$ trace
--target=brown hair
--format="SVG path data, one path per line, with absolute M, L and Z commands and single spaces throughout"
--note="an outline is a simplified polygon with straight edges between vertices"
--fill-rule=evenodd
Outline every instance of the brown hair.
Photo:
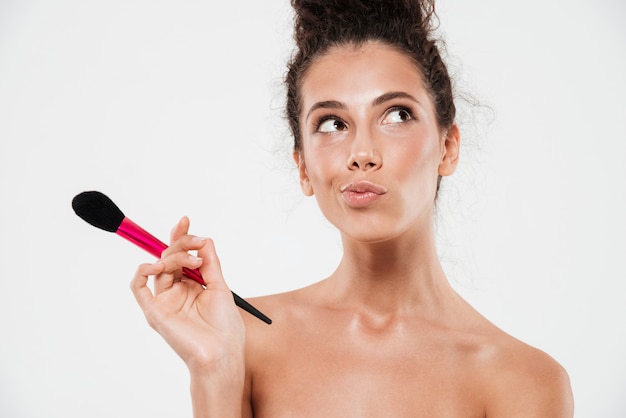
M 300 126 L 301 101 L 300 94 L 301 84 L 308 69 L 314 60 L 334 46 L 349 44 L 359 45 L 372 40 L 387 44 L 406 54 L 415 62 L 433 101 L 438 125 L 441 130 L 448 130 L 454 122 L 456 111 L 453 96 L 451 79 L 439 51 L 438 41 L 433 35 L 436 18 L 434 7 L 434 0 L 290 0 L 295 11 L 294 34 L 296 50 L 288 64 L 288 70 L 285 79 L 287 90 L 286 114 L 294 140 L 294 150 L 299 152 L 302 148 Z

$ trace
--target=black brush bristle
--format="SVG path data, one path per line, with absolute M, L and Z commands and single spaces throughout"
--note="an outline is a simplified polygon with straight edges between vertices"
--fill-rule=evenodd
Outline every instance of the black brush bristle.
M 122 212 L 112 200 L 102 193 L 97 191 L 85 191 L 75 196 L 72 201 L 72 206 L 76 214 L 81 218 L 90 224 L 98 228 L 111 232 L 116 232 L 125 217 Z

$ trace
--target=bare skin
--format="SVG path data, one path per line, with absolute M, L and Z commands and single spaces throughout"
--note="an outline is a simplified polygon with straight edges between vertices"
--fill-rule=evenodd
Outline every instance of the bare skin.
M 274 320 L 270 327 L 245 313 L 239 316 L 225 284 L 212 242 L 188 235 L 189 222 L 185 217 L 172 231 L 172 245 L 158 264 L 141 266 L 131 286 L 149 322 L 179 354 L 190 370 L 195 417 L 441 417 L 564 418 L 573 416 L 573 402 L 567 374 L 554 359 L 504 333 L 479 314 L 450 287 L 436 253 L 432 218 L 438 177 L 451 175 L 457 166 L 460 136 L 455 125 L 443 133 L 437 125 L 430 97 L 413 62 L 395 49 L 370 41 L 358 48 L 348 45 L 333 48 L 313 63 L 303 82 L 302 151 L 294 153 L 304 194 L 315 196 L 326 217 L 341 231 L 344 255 L 336 271 L 330 277 L 306 288 L 250 301 Z M 181 267 L 200 268 L 208 288 L 181 277 Z M 149 276 L 155 276 L 154 294 L 145 286 Z M 188 257 L 188 250 L 197 250 L 199 258 Z

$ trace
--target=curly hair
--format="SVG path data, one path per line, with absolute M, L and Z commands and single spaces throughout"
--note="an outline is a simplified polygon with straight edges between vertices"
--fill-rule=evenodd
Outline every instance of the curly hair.
M 296 49 L 287 66 L 288 71 L 284 80 L 287 88 L 286 115 L 294 141 L 294 150 L 299 152 L 302 148 L 300 126 L 301 100 L 300 93 L 302 81 L 313 61 L 332 47 L 348 44 L 358 46 L 370 41 L 382 42 L 404 53 L 414 61 L 421 74 L 425 85 L 433 101 L 438 125 L 441 130 L 448 130 L 454 122 L 456 111 L 452 89 L 452 84 L 447 67 L 441 56 L 438 41 L 433 34 L 436 29 L 436 19 L 434 0 L 290 0 L 295 12 L 294 33 Z

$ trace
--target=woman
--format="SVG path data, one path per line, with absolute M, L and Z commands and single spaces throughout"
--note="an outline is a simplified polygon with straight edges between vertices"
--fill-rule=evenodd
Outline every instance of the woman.
M 148 320 L 189 366 L 193 406 L 196 417 L 387 417 L 572 417 L 573 404 L 567 374 L 550 356 L 507 335 L 481 316 L 449 286 L 435 249 L 433 214 L 440 178 L 453 174 L 458 163 L 460 139 L 450 79 L 432 35 L 432 1 L 294 0 L 296 50 L 287 75 L 287 113 L 294 138 L 294 154 L 304 195 L 315 196 L 323 213 L 341 232 L 344 254 L 333 275 L 301 290 L 250 300 L 275 321 L 269 326 L 237 310 L 222 276 L 213 241 L 188 234 L 189 220 L 185 217 L 173 228 L 170 248 L 156 264 L 140 266 L 131 286 Z M 199 268 L 207 284 L 206 289 L 181 275 L 182 267 Z M 148 277 L 154 276 L 154 294 L 147 288 Z M 197 249 L 197 258 L 188 253 Z

